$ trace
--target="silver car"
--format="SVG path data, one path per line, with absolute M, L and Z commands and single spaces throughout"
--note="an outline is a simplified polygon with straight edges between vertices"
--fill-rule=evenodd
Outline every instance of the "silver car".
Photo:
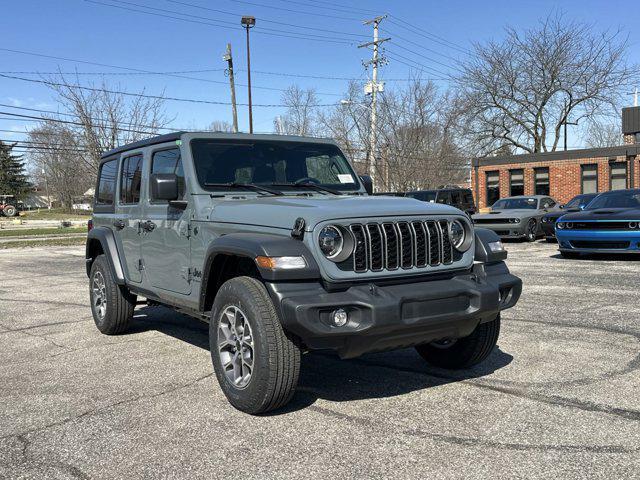
M 523 239 L 527 241 L 532 242 L 542 235 L 541 224 L 541 218 L 547 213 L 560 209 L 558 204 L 552 197 L 539 195 L 531 196 L 516 196 L 500 199 L 494 203 L 489 213 L 472 215 L 472 219 L 475 225 L 492 230 L 501 238 Z

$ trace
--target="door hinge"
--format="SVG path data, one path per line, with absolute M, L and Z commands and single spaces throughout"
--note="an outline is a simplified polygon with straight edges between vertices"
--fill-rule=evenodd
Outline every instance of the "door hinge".
M 145 269 L 143 259 L 139 259 L 138 262 L 138 269 L 139 271 L 143 271 Z

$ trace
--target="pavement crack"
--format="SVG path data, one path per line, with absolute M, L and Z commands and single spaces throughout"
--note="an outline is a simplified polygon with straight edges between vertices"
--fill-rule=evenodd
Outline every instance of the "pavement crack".
M 151 394 L 139 395 L 134 397 L 123 399 L 119 401 L 87 410 L 75 416 L 70 417 L 36 428 L 21 432 L 0 436 L 0 440 L 8 438 L 23 438 L 27 435 L 37 434 L 52 428 L 64 425 L 71 422 L 92 416 L 106 410 L 145 399 L 152 399 L 178 391 L 192 386 L 201 381 L 211 377 L 214 373 L 209 373 L 184 384 L 175 385 L 162 391 Z
M 490 448 L 520 451 L 538 451 L 583 452 L 617 454 L 637 453 L 640 449 L 616 445 L 586 445 L 564 444 L 533 444 L 517 442 L 498 442 L 488 439 L 483 439 L 464 436 L 442 434 L 419 428 L 395 429 L 393 425 L 386 424 L 382 425 L 378 422 L 374 422 L 365 417 L 347 414 L 323 407 L 312 405 L 307 408 L 323 415 L 346 421 L 357 426 L 366 428 L 386 435 L 390 431 L 394 430 L 406 436 L 418 437 L 460 446 Z

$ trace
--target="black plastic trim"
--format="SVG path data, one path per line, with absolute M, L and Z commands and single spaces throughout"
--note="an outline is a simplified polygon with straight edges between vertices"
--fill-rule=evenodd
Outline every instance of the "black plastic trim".
M 96 240 L 100 242 L 101 246 L 111 270 L 114 278 L 117 284 L 122 285 L 126 284 L 124 273 L 117 249 L 115 238 L 112 231 L 106 227 L 96 227 L 88 232 L 86 247 L 86 264 L 87 276 L 89 276 L 91 268 L 92 260 L 90 253 L 90 245 L 92 240 Z

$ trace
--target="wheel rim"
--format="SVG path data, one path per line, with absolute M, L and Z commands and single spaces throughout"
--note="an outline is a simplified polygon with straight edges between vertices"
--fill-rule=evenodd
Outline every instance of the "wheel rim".
M 245 314 L 237 306 L 229 306 L 221 313 L 218 329 L 218 350 L 220 361 L 226 377 L 235 387 L 240 389 L 244 388 L 249 384 L 252 375 L 254 359 L 254 343 L 250 325 Z
M 450 348 L 457 343 L 457 339 L 443 339 L 445 340 L 436 341 L 431 343 L 432 346 L 438 349 L 446 349 Z
M 96 271 L 93 277 L 92 287 L 93 301 L 94 309 L 100 320 L 103 320 L 106 314 L 107 306 L 106 284 L 102 272 Z
M 531 238 L 535 238 L 535 231 L 536 225 L 535 221 L 530 221 L 529 224 L 528 229 L 529 237 Z

